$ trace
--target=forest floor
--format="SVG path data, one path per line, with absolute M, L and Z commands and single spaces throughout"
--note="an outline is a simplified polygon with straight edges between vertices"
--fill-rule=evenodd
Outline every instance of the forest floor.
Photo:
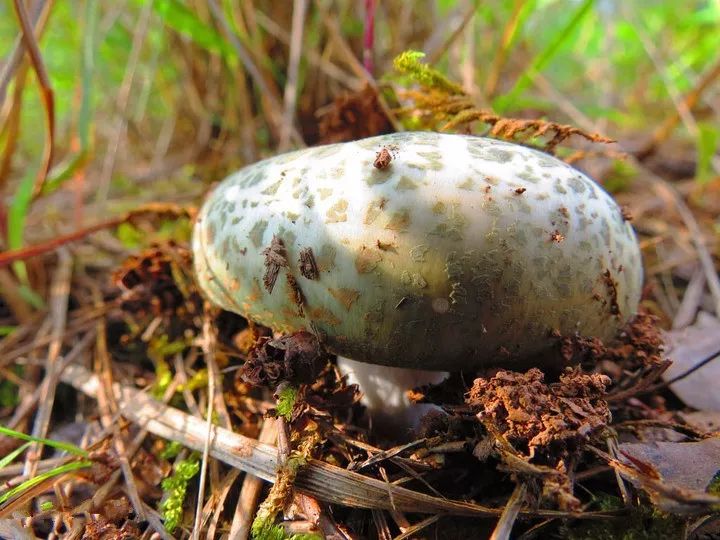
M 720 537 L 720 363 L 720 304 L 719 253 L 720 177 L 709 165 L 710 175 L 699 183 L 696 151 L 673 136 L 683 118 L 670 109 L 656 127 L 614 142 L 587 129 L 551 122 L 530 109 L 522 118 L 510 118 L 483 107 L 457 83 L 408 54 L 395 65 L 409 79 L 394 87 L 367 80 L 353 91 L 342 92 L 321 109 L 300 103 L 298 129 L 306 143 L 319 144 L 351 140 L 407 128 L 489 135 L 538 147 L 586 170 L 613 194 L 638 234 L 646 271 L 640 312 L 610 343 L 579 336 L 559 336 L 552 363 L 565 369 L 515 371 L 497 368 L 455 374 L 439 385 L 409 390 L 414 401 L 437 404 L 442 411 L 428 414 L 412 440 L 399 443 L 375 437 L 361 402 L 362 389 L 346 383 L 326 350 L 303 350 L 302 335 L 273 336 L 271 330 L 211 306 L 203 297 L 193 272 L 190 232 L 204 188 L 196 183 L 169 186 L 142 184 L 167 162 L 145 163 L 132 173 L 140 188 L 134 197 L 116 201 L 113 216 L 54 235 L 32 234 L 28 246 L 0 252 L 0 326 L 8 330 L 0 343 L 0 538 L 122 538 L 185 537 L 280 538 L 514 538 L 635 539 Z M 41 179 L 27 223 L 38 228 L 71 207 L 75 218 L 89 209 L 75 203 L 85 181 L 74 171 L 78 187 L 44 194 Z M 210 123 L 205 140 L 199 135 L 192 155 L 208 175 L 223 169 L 212 145 L 224 143 L 223 154 L 240 153 L 243 142 L 223 140 Z M 692 109 L 720 72 L 716 65 L 680 98 L 681 110 Z M 292 372 L 313 366 L 311 380 L 298 381 Z M 288 132 L 279 139 L 289 150 L 294 137 Z M 288 349 L 304 351 L 289 358 Z

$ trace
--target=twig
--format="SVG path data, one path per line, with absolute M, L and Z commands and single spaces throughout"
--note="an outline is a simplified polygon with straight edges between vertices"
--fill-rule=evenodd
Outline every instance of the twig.
M 692 323 L 697 313 L 703 294 L 706 282 L 705 275 L 701 267 L 697 267 L 691 277 L 673 321 L 672 326 L 673 330 L 683 329 Z
M 617 485 L 624 503 L 628 507 L 631 503 L 630 496 L 626 486 L 622 477 L 617 469 L 614 469 Z M 606 442 L 609 454 L 614 457 L 617 457 L 618 449 L 617 437 L 613 436 L 607 438 Z
M 209 520 L 206 538 L 216 538 L 216 532 L 217 528 L 227 496 L 235 483 L 241 474 L 241 471 L 232 468 L 225 476 L 218 489 L 214 490 L 203 511 L 204 518 L 200 528 L 202 529 L 205 524 Z M 213 505 L 215 507 L 211 516 L 210 513 Z
M 398 446 L 376 453 L 364 461 L 358 464 L 354 468 L 354 470 L 360 470 L 369 466 L 391 458 L 407 450 L 413 449 L 426 443 L 426 439 L 422 438 L 406 444 Z
M 377 540 L 392 540 L 391 535 L 385 514 L 379 510 L 372 510 L 372 519 L 375 527 Z
M 446 499 L 446 497 L 427 481 L 422 475 L 406 462 L 409 460 L 405 460 L 396 457 L 389 460 L 404 471 L 410 476 L 406 477 L 408 481 L 413 479 L 424 485 L 429 491 L 439 498 Z
M 12 515 L 25 509 L 31 501 L 45 492 L 50 489 L 57 483 L 63 482 L 64 478 L 65 479 L 78 473 L 73 471 L 57 476 L 49 476 L 41 480 L 20 493 L 14 498 L 4 503 L 0 510 L 0 522 Z M 72 460 L 66 460 L 66 464 L 78 459 L 76 457 Z
M 714 302 L 715 314 L 720 316 L 720 280 L 711 255 L 706 246 L 702 232 L 690 209 L 676 189 L 668 182 L 650 171 L 637 159 L 633 159 L 629 156 L 636 166 L 641 169 L 643 173 L 638 180 L 649 182 L 654 190 L 663 199 L 672 200 L 680 216 L 687 227 L 701 263 Z M 720 74 L 720 62 L 717 70 Z
M 119 461 L 120 467 L 125 483 L 125 488 L 134 510 L 141 520 L 147 520 L 147 516 L 134 477 L 126 444 L 116 419 L 117 415 L 117 405 L 112 389 L 113 379 L 111 362 L 107 347 L 105 318 L 100 318 L 97 323 L 97 335 L 95 351 L 95 362 L 94 369 L 103 384 L 99 387 L 98 402 L 100 413 L 100 419 L 103 426 L 112 436 L 112 443 Z M 93 286 L 93 296 L 96 306 L 101 306 L 103 302 L 101 293 L 97 287 Z
M 316 0 L 316 5 L 322 16 L 325 25 L 330 35 L 330 37 L 336 44 L 350 66 L 357 76 L 362 79 L 373 88 L 376 92 L 378 103 L 382 111 L 396 132 L 404 131 L 402 124 L 398 121 L 394 113 L 388 105 L 381 92 L 378 91 L 378 86 L 375 80 L 364 68 L 362 64 L 358 61 L 349 45 L 342 35 L 336 21 L 330 16 L 320 0 Z
M 383 452 L 383 450 L 367 443 L 354 439 L 328 423 L 320 422 L 332 431 L 326 436 L 333 442 L 341 446 L 346 445 L 350 445 L 360 449 L 372 455 Z M 401 462 L 408 467 L 429 470 L 434 470 L 435 468 L 421 461 L 403 457 L 397 456 L 390 459 L 397 464 Z
M 390 511 L 389 513 L 393 520 L 399 528 L 401 533 L 405 533 L 411 526 L 410 522 L 408 520 L 404 514 L 399 512 Z
M 42 369 L 47 363 L 47 352 L 40 344 L 40 336 L 47 338 L 46 344 L 52 343 L 51 327 L 52 319 L 46 315 L 44 319 L 37 326 L 37 332 L 32 342 L 26 359 L 27 365 L 24 371 L 24 378 L 27 384 L 18 388 L 20 402 L 14 413 L 9 427 L 24 432 L 28 431 L 29 418 L 35 411 L 43 391 L 43 387 L 41 383 Z M 44 358 L 40 359 L 42 353 Z M 57 384 L 56 380 L 53 384 Z
M 144 5 L 134 32 L 130 54 L 127 62 L 122 82 L 119 90 L 116 104 L 117 110 L 115 124 L 102 167 L 98 183 L 96 200 L 103 204 L 106 200 L 109 192 L 111 180 L 121 140 L 127 129 L 127 111 L 131 91 L 144 42 L 148 31 L 153 5 L 153 0 L 148 0 Z
M 439 515 L 435 515 L 427 518 L 409 528 L 404 532 L 393 539 L 394 540 L 404 540 L 412 537 L 417 533 L 440 520 L 439 519 L 443 516 Z
M 33 320 L 33 310 L 29 305 L 20 295 L 18 291 L 19 288 L 16 279 L 9 269 L 0 267 L 0 291 L 2 291 L 2 297 L 15 319 L 23 325 L 29 323 Z
M 83 337 L 79 339 L 65 357 L 60 360 L 60 364 L 53 374 L 54 381 L 50 382 L 49 384 L 55 385 L 61 373 L 67 365 L 77 360 L 82 354 L 87 352 L 95 336 L 95 331 L 90 329 Z M 15 410 L 13 416 L 5 425 L 12 429 L 18 429 L 19 425 L 31 412 L 43 393 L 43 386 L 38 386 L 32 395 L 22 400 L 20 404 Z
M 359 90 L 364 86 L 361 82 L 346 73 L 341 69 L 316 52 L 312 49 L 306 47 L 302 52 L 313 67 L 316 67 L 329 77 L 334 79 L 349 89 Z M 261 11 L 257 10 L 255 14 L 258 24 L 267 32 L 275 38 L 286 45 L 290 44 L 290 38 L 285 30 Z
M 230 530 L 229 540 L 246 540 L 249 536 L 252 524 L 259 501 L 259 498 L 263 483 L 262 479 L 251 475 L 247 475 L 243 483 Z M 277 438 L 278 429 L 278 424 L 276 419 L 271 417 L 266 417 L 263 421 L 263 425 L 259 435 L 259 442 L 270 444 L 274 444 Z
M 32 435 L 39 438 L 44 438 L 47 433 L 54 401 L 57 382 L 56 372 L 63 339 L 63 332 L 66 325 L 68 301 L 72 271 L 72 258 L 65 248 L 59 251 L 59 263 L 56 269 L 51 289 L 51 299 L 49 316 L 52 323 L 51 331 L 53 338 L 49 346 L 46 364 L 46 373 L 41 387 L 40 402 L 33 426 Z M 34 476 L 39 458 L 42 451 L 42 444 L 34 443 L 30 448 L 27 454 L 25 473 L 30 476 Z
M 18 260 L 23 260 L 46 253 L 66 244 L 83 238 L 95 232 L 117 226 L 145 214 L 161 214 L 168 213 L 176 215 L 194 215 L 195 210 L 191 208 L 184 208 L 177 205 L 164 203 L 147 203 L 119 217 L 110 219 L 87 227 L 81 230 L 72 232 L 32 246 L 12 251 L 0 252 L 0 269 Z
M 627 399 L 647 392 L 651 385 L 655 381 L 671 366 L 671 360 L 666 360 L 642 371 L 641 378 L 633 383 L 631 387 L 615 391 L 606 396 L 606 401 L 611 402 L 623 401 Z
M 296 107 L 298 91 L 298 74 L 302 47 L 304 23 L 307 6 L 307 0 L 294 0 L 293 4 L 292 25 L 288 64 L 287 74 L 287 78 L 284 90 L 284 100 L 283 119 L 280 140 L 278 148 L 279 151 L 285 151 L 289 148 L 291 136 L 294 125 L 294 119 Z
M 720 349 L 712 353 L 696 364 L 670 379 L 649 387 L 637 392 L 637 395 L 652 393 L 656 393 L 658 391 L 668 387 L 677 382 L 687 377 L 693 373 L 716 359 L 720 358 Z
M 54 106 L 54 96 L 50 81 L 42 57 L 32 24 L 23 0 L 14 0 L 13 4 L 22 30 L 22 37 L 34 71 L 37 77 L 47 125 L 45 135 L 42 165 L 37 175 L 32 194 L 33 199 L 39 196 L 52 164 L 54 152 L 55 113 Z M 47 3 L 52 6 L 52 0 Z
M 211 430 L 213 425 L 212 421 L 214 408 L 216 383 L 215 376 L 217 370 L 210 369 L 208 372 L 208 389 L 206 419 L 206 434 L 204 445 L 200 471 L 199 488 L 194 524 L 191 537 L 195 540 L 199 540 L 201 531 L 202 511 L 205 490 L 210 447 L 212 436 Z M 203 317 L 203 350 L 206 355 L 214 357 L 214 341 L 211 326 L 211 320 L 208 311 L 206 310 Z
M 42 313 L 38 313 L 33 319 L 18 329 L 0 343 L 0 366 L 6 367 L 19 358 L 49 344 L 52 336 L 38 335 L 38 325 Z M 77 335 L 93 329 L 95 325 L 94 319 L 104 314 L 112 308 L 116 307 L 116 301 L 107 304 L 101 313 L 93 309 L 83 310 L 82 314 L 76 315 L 74 320 L 67 325 L 64 334 L 64 338 L 75 343 Z M 12 346 L 26 338 L 29 330 L 37 336 L 32 342 L 17 346 L 12 350 Z M 17 335 L 18 339 L 14 339 Z
M 463 46 L 464 53 L 462 62 L 460 68 L 460 76 L 463 87 L 468 95 L 475 100 L 481 99 L 480 91 L 477 82 L 477 69 L 478 64 L 477 57 L 477 25 L 473 23 L 465 26 L 463 33 Z
M 0 104 L 6 103 L 5 99 L 8 85 L 22 60 L 25 52 L 23 35 L 19 35 L 16 39 L 11 52 L 0 68 Z M 33 3 L 31 8 L 34 30 L 34 34 L 38 37 L 42 34 L 49 14 L 52 3 L 40 0 Z
M 182 354 L 178 352 L 173 357 L 176 374 L 182 386 L 182 392 L 188 411 L 193 415 L 199 417 L 203 417 L 198 403 L 188 385 L 189 380 Z
M 215 355 L 216 345 L 216 337 L 211 325 L 208 330 L 209 334 L 205 337 L 205 326 L 203 326 L 203 332 L 204 334 L 202 343 L 203 351 L 203 357 L 210 376 L 216 381 L 216 386 L 222 386 L 222 374 L 217 364 Z M 215 392 L 214 401 L 215 414 L 216 414 L 220 425 L 225 428 L 231 430 L 232 424 L 222 391 Z M 209 303 L 205 309 L 206 317 L 210 318 L 207 314 L 209 309 Z
M 22 114 L 22 102 L 28 74 L 29 72 L 29 63 L 23 62 L 16 74 L 14 82 L 14 86 L 11 99 L 4 102 L 0 102 L 3 106 L 0 109 L 0 133 L 5 141 L 0 164 L 0 189 L 4 189 L 12 171 L 13 157 L 20 141 L 21 122 Z M 0 206 L 4 211 L 4 206 Z
M 0 254 L 0 268 L 19 260 L 23 260 L 46 253 L 66 244 L 83 238 L 88 235 L 101 230 L 119 225 L 125 221 L 123 218 L 114 218 L 85 228 L 81 230 L 57 237 L 42 243 L 12 251 L 7 251 Z
M 640 419 L 636 420 L 626 420 L 611 427 L 617 431 L 629 431 L 636 434 L 642 431 L 643 428 L 656 428 L 672 430 L 685 436 L 690 439 L 700 440 L 706 437 L 707 433 L 703 431 L 699 430 L 688 423 L 680 423 L 674 421 L 670 421 L 650 419 Z
M 208 5 L 215 19 L 221 27 L 226 37 L 246 70 L 257 86 L 262 95 L 268 102 L 268 106 L 265 110 L 267 116 L 271 121 L 270 123 L 276 128 L 282 125 L 282 120 L 279 116 L 279 112 L 282 108 L 275 94 L 268 84 L 249 53 L 237 36 L 230 27 L 221 8 L 216 0 L 208 0 Z M 293 127 L 291 130 L 292 141 L 297 145 L 306 146 L 299 132 Z
M 0 478 L 10 477 L 12 480 L 6 480 L 2 482 L 3 488 L 13 487 L 18 484 L 28 479 L 28 477 L 23 475 L 24 463 L 15 463 L 0 469 Z M 67 461 L 67 457 L 54 457 L 38 461 L 36 472 L 46 472 L 63 464 Z
M 656 153 L 660 144 L 667 140 L 681 119 L 679 109 L 676 107 L 673 111 L 666 119 L 653 133 L 649 141 L 641 148 L 634 153 L 641 162 Z M 720 75 L 720 56 L 716 61 L 697 82 L 697 83 L 682 99 L 682 109 L 689 111 L 693 109 L 703 94 L 715 81 Z
M 524 502 L 527 491 L 527 484 L 524 482 L 519 482 L 516 486 L 506 505 L 504 510 L 489 540 L 509 540 L 512 529 L 521 508 Z
M 553 519 L 547 519 L 536 524 L 531 527 L 522 533 L 516 540 L 529 540 L 534 539 L 539 537 L 537 534 L 545 528 L 551 525 L 555 520 Z
M 478 0 L 471 0 L 467 6 L 460 22 L 453 30 L 448 37 L 442 44 L 442 45 L 428 54 L 428 63 L 432 64 L 436 63 L 462 33 L 463 31 L 473 18 L 477 9 L 478 4 Z
M 720 504 L 720 497 L 711 493 L 679 487 L 667 482 L 661 478 L 652 477 L 632 464 L 625 463 L 595 447 L 590 446 L 587 448 L 603 459 L 621 475 L 631 481 L 636 485 L 656 496 L 658 495 L 685 505 L 695 506 L 702 511 L 710 509 Z
M 516 33 L 521 20 L 521 15 L 526 4 L 525 0 L 515 0 L 513 4 L 512 12 L 505 24 L 502 35 L 486 79 L 485 90 L 485 95 L 486 99 L 491 99 L 495 94 L 499 80 L 501 71 L 505 63 L 510 45 Z
M 658 50 L 655 44 L 645 30 L 643 22 L 629 12 L 630 10 L 628 4 L 622 6 L 621 11 L 625 17 L 631 20 L 635 31 L 654 67 L 664 84 L 674 106 L 678 121 L 682 121 L 685 127 L 692 136 L 696 137 L 698 133 L 698 125 L 693 116 L 691 111 L 668 75 Z
M 374 69 L 373 60 L 375 27 L 376 5 L 376 0 L 365 0 L 365 15 L 364 22 L 363 45 L 363 66 L 368 73 L 372 74 Z
M 151 528 L 164 540 L 174 540 L 174 537 L 168 533 L 164 526 L 160 515 L 155 509 L 144 502 L 142 504 L 143 512 Z
M 583 130 L 590 133 L 599 133 L 603 131 L 598 123 L 595 122 L 572 103 L 568 98 L 555 88 L 547 78 L 539 72 L 533 80 L 533 85 L 554 102 L 561 111 L 565 113 L 572 122 Z
M 69 512 L 70 515 L 76 515 L 89 513 L 96 509 L 101 507 L 102 503 L 112 494 L 121 475 L 122 471 L 116 469 L 104 484 L 97 489 L 91 498 L 84 501 Z M 155 510 L 147 506 L 144 502 L 140 501 L 142 511 L 152 528 L 165 540 L 172 540 L 172 538 L 166 530 L 159 516 Z M 131 443 L 125 451 L 128 462 L 140 447 L 148 433 L 146 430 L 141 430 L 135 437 Z M 169 386 L 163 396 L 163 402 L 167 402 L 175 393 L 177 384 L 175 379 Z

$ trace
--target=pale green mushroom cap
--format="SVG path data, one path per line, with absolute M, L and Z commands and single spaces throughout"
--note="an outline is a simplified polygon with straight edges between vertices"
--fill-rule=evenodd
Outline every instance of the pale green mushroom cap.
M 198 216 L 193 242 L 197 274 L 202 287 L 215 304 L 281 332 L 308 330 L 318 333 L 331 351 L 364 362 L 432 370 L 457 370 L 501 363 L 507 365 L 549 348 L 557 340 L 551 336 L 580 334 L 609 340 L 637 310 L 642 284 L 642 264 L 636 236 L 613 199 L 586 175 L 550 155 L 512 143 L 471 136 L 418 132 L 394 134 L 298 151 L 261 161 L 228 177 L 211 193 Z M 288 267 L 281 267 L 272 293 L 262 284 L 266 269 L 264 253 L 275 237 L 283 241 Z M 299 267 L 300 251 L 311 249 L 319 272 L 317 277 Z M 384 170 L 373 166 L 377 152 L 387 146 L 395 157 Z M 301 309 L 286 275 L 291 274 L 302 296 Z

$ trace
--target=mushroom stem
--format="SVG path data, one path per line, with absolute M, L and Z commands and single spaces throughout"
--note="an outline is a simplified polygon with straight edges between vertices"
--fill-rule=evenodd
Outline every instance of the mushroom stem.
M 366 406 L 370 421 L 371 430 L 374 434 L 398 439 L 413 435 L 420 423 L 421 418 L 430 411 L 441 409 L 436 405 L 412 403 L 408 398 L 407 391 L 419 386 L 441 383 L 450 373 L 445 371 L 433 371 L 382 366 L 357 361 L 338 355 L 337 365 L 341 373 L 346 376 L 349 384 L 357 384 L 363 394 L 362 404 Z

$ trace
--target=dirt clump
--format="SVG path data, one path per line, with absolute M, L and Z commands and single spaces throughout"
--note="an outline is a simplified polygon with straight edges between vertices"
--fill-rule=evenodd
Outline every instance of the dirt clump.
M 610 383 L 609 377 L 599 374 L 586 374 L 577 369 L 568 369 L 556 383 L 545 384 L 543 372 L 535 367 L 524 373 L 500 370 L 493 377 L 476 379 L 466 398 L 466 402 L 476 413 L 478 420 L 492 433 L 501 434 L 514 448 L 527 455 L 531 460 L 552 465 L 574 453 L 590 434 L 607 425 L 610 420 L 610 412 L 604 397 L 606 388 Z
M 344 94 L 336 98 L 332 104 L 324 111 L 319 124 L 320 139 L 318 144 L 325 144 L 350 141 L 392 132 L 392 127 L 379 102 L 376 90 L 368 85 L 358 92 Z

